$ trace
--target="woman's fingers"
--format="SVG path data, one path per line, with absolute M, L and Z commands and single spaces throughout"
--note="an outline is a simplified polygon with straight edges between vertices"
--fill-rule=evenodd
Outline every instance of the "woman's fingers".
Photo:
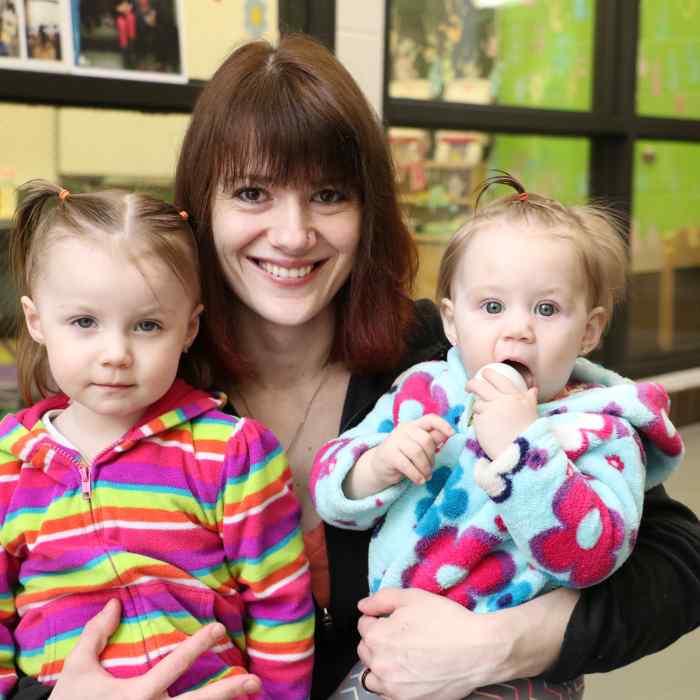
M 225 629 L 221 623 L 212 623 L 200 629 L 193 635 L 180 642 L 176 648 L 139 679 L 146 693 L 145 698 L 157 697 L 164 692 L 173 683 L 193 664 L 195 660 L 217 643 L 225 633 Z
M 81 666 L 91 665 L 100 666 L 98 659 L 105 647 L 110 637 L 116 630 L 120 622 L 121 605 L 117 599 L 111 599 L 98 614 L 93 617 L 86 625 L 75 646 L 67 657 L 64 665 Z
M 189 692 L 176 696 L 182 700 L 229 700 L 246 695 L 257 693 L 261 688 L 261 683 L 259 678 L 252 674 L 244 674 L 235 677 L 224 679 L 212 684 L 207 685 L 194 691 Z

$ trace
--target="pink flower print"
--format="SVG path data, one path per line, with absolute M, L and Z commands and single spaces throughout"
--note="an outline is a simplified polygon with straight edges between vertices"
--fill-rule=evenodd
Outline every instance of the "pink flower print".
M 432 413 L 441 416 L 445 415 L 449 407 L 447 397 L 444 389 L 433 383 L 433 377 L 427 372 L 416 372 L 403 383 L 393 403 L 393 418 L 395 425 L 401 421 L 414 420 L 424 415 Z
M 669 404 L 669 398 L 662 386 L 653 382 L 647 382 L 636 385 L 639 399 L 653 415 L 652 420 L 647 424 L 639 428 L 651 442 L 655 444 L 664 454 L 671 456 L 679 456 L 683 449 L 681 437 L 668 418 Z
M 312 469 L 309 482 L 309 487 L 311 491 L 312 499 L 315 502 L 316 485 L 319 480 L 330 475 L 336 464 L 338 452 L 346 445 L 352 441 L 349 439 L 337 439 L 327 445 L 323 452 L 318 454 Z M 353 455 L 356 460 L 360 455 Z M 360 454 L 365 450 L 360 448 Z M 368 447 L 364 445 L 364 449 Z
M 573 461 L 577 460 L 594 446 L 610 440 L 611 436 L 622 432 L 626 434 L 627 430 L 616 415 L 584 413 L 575 425 L 568 425 L 554 426 L 553 431 L 559 443 L 569 459 Z
M 553 512 L 563 526 L 552 528 L 534 537 L 530 542 L 531 550 L 535 559 L 547 570 L 557 573 L 568 573 L 571 584 L 576 587 L 587 587 L 603 579 L 611 573 L 615 565 L 616 555 L 624 540 L 624 529 L 620 515 L 606 506 L 600 498 L 579 475 L 574 475 L 563 483 L 554 498 Z
M 480 594 L 497 590 L 507 585 L 514 573 L 514 565 L 510 566 L 502 559 L 493 559 L 491 555 L 495 547 L 502 543 L 500 538 L 476 527 L 470 527 L 459 536 L 455 526 L 444 526 L 435 535 L 423 538 L 417 543 L 415 550 L 418 561 L 403 572 L 402 579 L 402 587 L 415 587 L 432 592 L 446 595 L 465 604 L 469 601 L 468 591 Z
M 624 462 L 619 455 L 611 454 L 606 457 L 606 461 L 614 468 L 621 472 L 624 471 L 625 466 Z

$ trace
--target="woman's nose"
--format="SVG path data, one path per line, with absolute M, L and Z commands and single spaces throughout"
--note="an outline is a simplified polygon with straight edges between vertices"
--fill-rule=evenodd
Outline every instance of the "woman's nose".
M 281 201 L 279 205 L 276 219 L 270 230 L 269 238 L 272 245 L 287 253 L 293 254 L 306 251 L 316 243 L 316 234 L 312 224 L 310 208 L 306 202 L 295 196 L 289 196 Z

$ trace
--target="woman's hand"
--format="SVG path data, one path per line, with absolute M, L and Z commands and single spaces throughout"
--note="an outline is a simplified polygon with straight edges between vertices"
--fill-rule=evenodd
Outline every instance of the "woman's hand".
M 557 658 L 569 618 L 578 598 L 577 592 L 561 588 L 516 607 L 492 613 L 476 614 L 447 598 L 416 589 L 386 589 L 358 603 L 363 615 L 358 625 L 362 639 L 358 647 L 359 658 L 372 670 L 366 679 L 366 687 L 389 700 L 460 700 L 478 687 L 522 677 L 531 677 L 544 672 Z
M 50 696 L 51 700 L 74 700 L 78 698 L 90 698 L 94 700 L 164 700 L 168 698 L 167 688 L 203 653 L 215 645 L 224 633 L 223 626 L 217 623 L 208 625 L 186 640 L 155 666 L 142 676 L 129 679 L 120 679 L 113 676 L 102 667 L 98 658 L 120 621 L 120 606 L 118 600 L 110 600 L 102 611 L 87 624 L 76 645 L 67 658 L 57 683 Z M 260 688 L 260 680 L 252 674 L 245 674 L 226 679 L 177 696 L 184 700 L 226 700 L 257 692 Z

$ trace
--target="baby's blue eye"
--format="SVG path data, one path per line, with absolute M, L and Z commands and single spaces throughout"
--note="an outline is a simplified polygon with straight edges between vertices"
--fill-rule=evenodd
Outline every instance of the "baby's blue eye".
M 489 314 L 498 314 L 502 312 L 504 307 L 502 303 L 498 301 L 491 300 L 486 302 L 483 306 L 484 310 Z
M 554 304 L 548 302 L 544 302 L 537 305 L 537 311 L 540 315 L 548 317 L 553 315 L 557 312 Z
M 147 320 L 137 322 L 136 326 L 139 331 L 146 332 L 153 332 L 158 330 L 161 328 L 160 324 L 155 321 Z

